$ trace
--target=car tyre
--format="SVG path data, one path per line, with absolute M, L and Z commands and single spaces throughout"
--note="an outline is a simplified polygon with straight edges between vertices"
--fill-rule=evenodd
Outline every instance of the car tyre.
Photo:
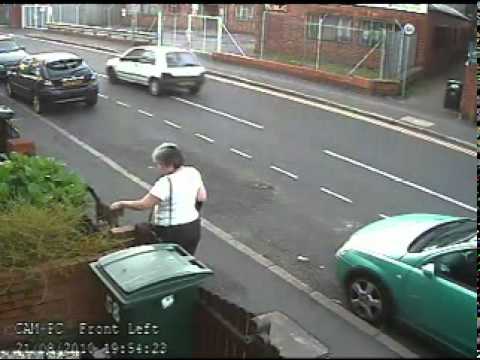
M 149 91 L 152 96 L 157 96 L 160 94 L 161 90 L 161 85 L 159 80 L 157 79 L 151 79 L 149 83 Z
M 9 97 L 14 98 L 16 95 L 12 89 L 10 84 L 7 80 L 6 87 L 6 91 Z
M 115 84 L 119 83 L 119 80 L 117 75 L 116 72 L 113 67 L 108 67 L 107 69 L 107 73 L 110 83 Z
M 92 107 L 96 105 L 98 101 L 98 96 L 96 93 L 94 96 L 90 97 L 86 100 L 86 104 L 88 107 Z
M 346 299 L 348 308 L 357 316 L 377 327 L 385 325 L 387 321 L 391 319 L 393 314 L 393 302 L 390 293 L 383 283 L 375 277 L 364 273 L 360 273 L 351 276 L 346 284 Z
M 33 102 L 33 109 L 35 113 L 40 114 L 44 111 L 44 102 L 40 100 L 39 96 L 38 95 L 34 95 Z
M 194 86 L 189 89 L 189 94 L 194 95 L 198 94 L 201 88 L 201 86 Z

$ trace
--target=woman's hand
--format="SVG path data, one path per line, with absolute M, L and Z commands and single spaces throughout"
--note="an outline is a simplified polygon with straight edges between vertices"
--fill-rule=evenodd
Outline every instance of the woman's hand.
M 124 207 L 124 205 L 122 201 L 119 201 L 115 202 L 110 205 L 110 209 L 113 211 L 119 211 L 123 209 Z

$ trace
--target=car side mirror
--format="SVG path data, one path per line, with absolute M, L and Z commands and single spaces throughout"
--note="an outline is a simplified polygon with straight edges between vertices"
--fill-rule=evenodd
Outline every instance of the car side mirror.
M 421 268 L 423 274 L 428 278 L 433 278 L 435 274 L 435 264 L 433 263 L 430 263 L 423 265 Z

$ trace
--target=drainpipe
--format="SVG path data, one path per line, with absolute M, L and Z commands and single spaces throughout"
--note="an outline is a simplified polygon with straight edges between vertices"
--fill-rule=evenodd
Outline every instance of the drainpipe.
M 319 20 L 319 27 L 317 35 L 317 45 L 316 64 L 316 69 L 317 71 L 319 67 L 320 53 L 320 49 L 321 39 L 322 35 L 323 21 L 326 16 L 328 16 L 328 13 L 327 13 L 323 15 L 322 16 Z

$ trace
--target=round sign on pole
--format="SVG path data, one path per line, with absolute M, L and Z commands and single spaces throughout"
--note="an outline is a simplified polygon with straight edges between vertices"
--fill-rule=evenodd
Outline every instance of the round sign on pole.
M 415 32 L 415 26 L 413 25 L 414 24 L 408 23 L 404 25 L 404 31 L 405 35 L 413 35 Z
M 122 8 L 121 11 L 121 16 L 124 17 L 126 16 L 126 10 L 127 12 L 126 8 Z

